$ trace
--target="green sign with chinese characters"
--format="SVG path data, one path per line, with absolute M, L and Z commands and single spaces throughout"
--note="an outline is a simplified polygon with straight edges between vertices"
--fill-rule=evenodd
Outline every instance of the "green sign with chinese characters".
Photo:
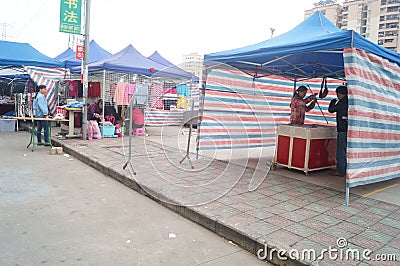
M 62 32 L 74 34 L 81 34 L 81 8 L 82 0 L 61 0 L 60 7 L 60 20 L 59 31 Z

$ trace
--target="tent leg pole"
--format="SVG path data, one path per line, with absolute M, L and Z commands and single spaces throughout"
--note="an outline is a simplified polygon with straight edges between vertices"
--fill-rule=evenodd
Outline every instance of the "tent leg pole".
M 346 183 L 346 196 L 345 203 L 347 207 L 349 204 L 349 196 L 350 188 Z

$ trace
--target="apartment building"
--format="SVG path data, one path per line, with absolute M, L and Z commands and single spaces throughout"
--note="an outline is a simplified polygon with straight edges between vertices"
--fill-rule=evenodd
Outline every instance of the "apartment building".
M 198 77 L 199 77 L 200 82 L 202 77 L 203 63 L 203 55 L 201 55 L 197 53 L 191 53 L 189 54 L 183 55 L 183 65 L 181 66 L 180 67 L 186 71 L 187 71 L 193 74 Z
M 399 53 L 400 51 L 400 0 L 346 0 L 340 3 L 334 0 L 325 0 L 315 3 L 313 8 L 304 12 L 306 18 L 316 11 L 320 11 L 331 21 L 338 27 L 344 30 L 348 29 L 356 31 L 371 41 L 382 46 Z

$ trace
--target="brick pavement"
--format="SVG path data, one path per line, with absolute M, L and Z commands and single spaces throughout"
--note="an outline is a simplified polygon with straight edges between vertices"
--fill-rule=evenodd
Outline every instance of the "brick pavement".
M 282 265 L 400 265 L 400 206 L 351 194 L 350 206 L 343 205 L 345 196 L 343 192 L 307 183 L 271 172 L 256 190 L 249 191 L 250 180 L 255 175 L 261 176 L 265 173 L 235 164 L 203 157 L 197 160 L 191 159 L 195 169 L 191 169 L 187 159 L 179 164 L 185 154 L 175 148 L 149 141 L 142 137 L 132 137 L 132 165 L 137 174 L 133 176 L 131 165 L 123 169 L 128 153 L 128 138 L 111 138 L 87 141 L 76 139 L 63 140 L 53 137 L 53 144 L 64 147 L 64 151 L 115 179 L 199 224 L 239 245 L 253 254 L 267 246 L 268 255 L 273 254 L 271 262 Z M 289 251 L 294 255 L 296 250 L 300 253 L 308 249 L 314 249 L 318 257 L 322 249 L 338 248 L 337 255 L 343 254 L 350 249 L 356 254 L 369 248 L 373 253 L 369 254 L 372 259 L 377 254 L 395 254 L 397 261 L 385 262 L 363 259 L 337 259 L 325 253 L 324 259 L 312 262 L 306 258 L 294 259 L 277 255 L 273 248 Z M 339 249 L 336 244 L 339 238 L 347 243 L 346 247 Z

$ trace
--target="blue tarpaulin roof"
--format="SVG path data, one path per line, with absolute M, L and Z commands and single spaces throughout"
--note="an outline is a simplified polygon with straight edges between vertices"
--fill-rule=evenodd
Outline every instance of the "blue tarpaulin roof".
M 31 46 L 30 44 L 26 43 L 11 42 L 5 41 L 0 41 L 0 67 L 15 67 L 30 66 L 53 67 L 63 67 L 63 64 L 59 61 L 51 58 L 43 54 Z
M 223 63 L 236 68 L 254 77 L 258 77 L 272 75 L 278 75 L 290 78 L 313 78 L 326 76 L 336 78 L 344 77 L 343 49 L 353 47 L 372 53 L 396 63 L 400 66 L 400 54 L 373 43 L 352 30 L 342 30 L 338 28 L 333 24 L 319 11 L 317 11 L 293 29 L 286 33 L 265 41 L 259 43 L 236 49 L 214 53 L 206 54 L 204 58 L 206 65 L 211 66 L 217 63 Z
M 101 47 L 93 40 L 91 40 L 89 44 L 89 56 L 88 63 L 90 63 L 98 61 L 108 57 L 112 54 Z M 82 63 L 82 61 L 76 59 L 76 53 L 70 48 L 69 48 L 55 58 L 57 60 L 64 62 L 65 66 L 63 67 L 67 68 L 71 68 L 76 66 L 80 66 Z
M 102 60 L 88 64 L 88 68 L 89 72 L 101 71 L 102 70 L 113 71 L 123 73 L 128 73 L 156 77 L 162 77 L 173 78 L 186 79 L 192 77 L 183 76 L 182 73 L 179 73 L 168 67 L 158 63 L 144 56 L 135 49 L 132 45 L 128 45 L 127 47 L 113 55 Z M 71 68 L 71 72 L 76 73 L 80 72 L 81 68 L 80 66 Z
M 192 81 L 197 82 L 199 81 L 198 77 L 189 72 L 186 71 L 180 68 L 169 61 L 163 57 L 156 51 L 153 54 L 148 57 L 150 59 L 154 61 L 167 67 L 168 67 L 168 69 L 173 71 L 177 73 L 180 73 L 183 77 L 187 77 L 188 79 L 192 79 Z

